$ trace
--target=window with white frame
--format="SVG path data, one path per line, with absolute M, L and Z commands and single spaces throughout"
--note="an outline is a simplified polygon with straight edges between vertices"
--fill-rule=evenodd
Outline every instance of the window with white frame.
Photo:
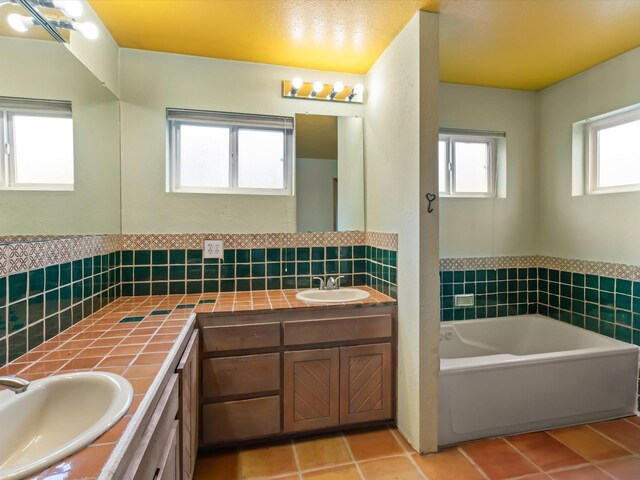
M 71 102 L 25 99 L 0 97 L 0 143 L 3 153 L 0 159 L 0 189 L 9 190 L 73 190 L 74 176 L 73 124 L 72 117 Z
M 173 192 L 258 194 L 267 195 L 290 195 L 292 190 L 293 118 L 272 116 L 171 109 L 167 109 L 168 141 L 168 175 L 167 190 Z
M 473 197 L 494 197 L 496 193 L 497 138 L 504 137 L 504 133 L 449 130 L 441 130 L 439 138 L 439 148 L 438 152 L 439 164 L 439 189 L 442 196 Z
M 614 112 L 585 122 L 585 133 L 586 171 L 585 185 L 587 193 L 610 193 L 640 190 L 640 108 Z

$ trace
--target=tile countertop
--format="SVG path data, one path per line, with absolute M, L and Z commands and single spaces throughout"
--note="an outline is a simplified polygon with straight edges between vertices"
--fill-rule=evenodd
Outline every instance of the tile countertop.
M 103 371 L 122 375 L 130 381 L 134 390 L 133 402 L 127 414 L 113 427 L 86 448 L 31 478 L 60 480 L 109 478 L 142 418 L 145 411 L 155 396 L 163 378 L 168 374 L 172 359 L 178 354 L 177 350 L 192 330 L 197 313 L 224 313 L 349 305 L 358 304 L 382 304 L 397 303 L 394 299 L 367 287 L 355 287 L 369 292 L 371 297 L 357 302 L 322 304 L 299 301 L 294 297 L 299 290 L 280 290 L 210 294 L 176 295 L 120 298 L 0 369 L 0 375 L 17 375 L 30 381 L 47 376 L 80 371 Z

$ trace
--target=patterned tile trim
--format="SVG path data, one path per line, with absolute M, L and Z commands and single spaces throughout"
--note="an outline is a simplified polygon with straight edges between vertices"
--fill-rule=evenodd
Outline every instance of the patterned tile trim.
M 119 235 L 96 235 L 90 236 L 57 238 L 49 240 L 43 240 L 0 245 L 0 276 L 23 272 L 56 264 L 64 263 L 92 256 L 108 254 L 120 250 L 120 242 Z
M 522 268 L 537 267 L 538 256 L 497 256 L 495 257 L 482 257 L 460 258 L 446 258 L 440 259 L 440 271 L 473 270 L 508 268 Z
M 363 232 L 365 237 L 365 245 L 379 248 L 388 250 L 398 251 L 398 235 L 394 233 L 387 233 L 367 231 Z
M 501 257 L 440 258 L 440 271 L 449 271 L 507 268 L 544 268 L 616 278 L 625 279 L 635 281 L 640 281 L 640 266 L 615 263 L 561 258 L 544 256 L 505 256 Z
M 129 234 L 121 235 L 123 250 L 187 249 L 201 249 L 205 239 L 218 239 L 223 241 L 225 249 L 277 248 L 290 247 L 333 246 L 368 245 L 391 250 L 397 250 L 397 234 L 357 231 L 346 231 L 344 232 L 314 232 L 290 233 L 238 234 L 201 233 L 197 234 Z

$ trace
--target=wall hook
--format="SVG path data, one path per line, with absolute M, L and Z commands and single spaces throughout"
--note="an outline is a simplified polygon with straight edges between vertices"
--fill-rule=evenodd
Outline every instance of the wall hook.
M 432 213 L 433 212 L 432 203 L 433 202 L 436 200 L 436 195 L 431 193 L 427 193 L 426 196 L 428 203 L 428 213 Z

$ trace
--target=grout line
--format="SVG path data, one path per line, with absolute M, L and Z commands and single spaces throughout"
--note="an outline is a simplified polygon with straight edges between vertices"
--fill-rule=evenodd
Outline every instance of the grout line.
M 293 453 L 295 463 L 296 467 L 296 474 L 297 472 L 299 478 L 301 478 L 302 477 L 301 472 L 300 463 L 297 450 L 295 441 L 292 439 L 290 442 Z
M 543 469 L 535 463 L 521 451 L 505 437 L 501 439 L 504 440 L 507 445 L 508 445 L 516 452 L 528 462 L 541 473 L 544 473 Z
M 463 457 L 467 459 L 467 460 L 486 480 L 490 480 L 489 476 L 485 473 L 483 469 L 478 465 L 477 464 L 474 459 L 463 450 L 459 444 L 458 446 L 454 447 Z
M 343 440 L 349 454 L 354 464 L 358 474 L 360 476 L 361 480 L 365 480 L 364 474 L 363 473 L 354 456 L 351 448 L 345 435 L 344 436 L 344 432 L 340 432 L 340 434 Z

